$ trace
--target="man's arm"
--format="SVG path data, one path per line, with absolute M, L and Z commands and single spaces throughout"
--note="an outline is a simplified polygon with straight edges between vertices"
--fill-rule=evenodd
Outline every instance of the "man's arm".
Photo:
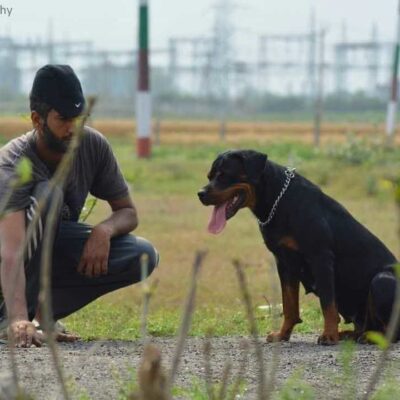
M 93 227 L 92 231 L 85 245 L 81 259 L 77 271 L 89 277 L 93 277 L 107 274 L 108 268 L 108 259 L 110 247 L 110 241 L 112 237 L 128 233 L 134 230 L 138 225 L 138 220 L 136 208 L 130 196 L 127 196 L 121 199 L 108 201 L 112 210 L 111 216 L 97 225 Z
M 130 196 L 127 196 L 121 199 L 108 201 L 112 210 L 112 215 L 104 221 L 95 226 L 92 230 L 100 230 L 107 231 L 110 238 L 133 231 L 138 225 L 138 220 L 136 208 Z
M 27 306 L 25 292 L 25 276 L 23 260 L 18 260 L 19 253 L 24 243 L 25 237 L 25 216 L 24 211 L 17 211 L 9 214 L 0 220 L 0 245 L 1 267 L 1 285 L 7 310 L 9 325 L 8 331 L 14 340 L 16 346 L 28 347 L 32 344 L 41 345 L 39 337 L 34 326 L 28 319 Z

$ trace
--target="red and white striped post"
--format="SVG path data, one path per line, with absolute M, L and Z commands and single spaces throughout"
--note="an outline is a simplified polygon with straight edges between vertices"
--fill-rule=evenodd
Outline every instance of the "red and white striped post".
M 139 30 L 138 39 L 139 43 L 138 58 L 138 80 L 136 102 L 136 122 L 137 144 L 137 156 L 140 158 L 148 158 L 151 154 L 151 95 L 150 91 L 148 41 L 149 34 L 148 1 L 146 0 L 139 0 Z
M 389 143 L 393 142 L 395 132 L 396 124 L 396 117 L 398 97 L 398 74 L 399 62 L 400 40 L 400 0 L 399 1 L 398 5 L 397 28 L 397 33 L 395 47 L 394 59 L 393 64 L 391 84 L 391 96 L 390 100 L 388 104 L 387 112 L 386 129 L 387 136 Z

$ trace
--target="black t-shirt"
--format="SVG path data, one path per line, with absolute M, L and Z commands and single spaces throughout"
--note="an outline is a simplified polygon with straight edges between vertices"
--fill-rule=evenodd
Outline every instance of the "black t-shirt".
M 80 146 L 74 158 L 73 164 L 64 188 L 64 204 L 67 206 L 70 220 L 77 221 L 89 193 L 98 198 L 105 200 L 113 200 L 125 197 L 129 192 L 127 184 L 123 177 L 109 143 L 100 133 L 91 127 L 85 126 L 84 133 Z M 29 158 L 32 164 L 33 179 L 28 183 L 15 189 L 7 205 L 7 209 L 16 211 L 26 208 L 31 203 L 30 196 L 35 186 L 38 182 L 51 180 L 52 172 L 49 168 L 37 155 L 35 143 L 35 132 L 31 131 L 13 140 L 0 149 L 0 200 L 9 190 L 10 183 L 15 175 L 15 168 L 22 156 Z

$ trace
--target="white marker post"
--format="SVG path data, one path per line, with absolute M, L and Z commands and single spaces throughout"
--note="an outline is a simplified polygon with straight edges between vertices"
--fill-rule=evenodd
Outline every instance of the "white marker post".
M 139 28 L 138 73 L 138 80 L 136 102 L 136 122 L 137 144 L 137 156 L 140 158 L 147 158 L 151 156 L 151 98 L 149 76 L 148 37 L 149 30 L 148 17 L 148 0 L 139 0 Z
M 388 142 L 390 145 L 393 141 L 396 127 L 396 117 L 398 97 L 398 75 L 399 59 L 400 37 L 400 0 L 399 1 L 398 8 L 397 29 L 397 33 L 395 47 L 393 66 L 392 72 L 391 89 L 391 96 L 390 100 L 388 104 L 387 113 L 386 126 L 386 130 Z

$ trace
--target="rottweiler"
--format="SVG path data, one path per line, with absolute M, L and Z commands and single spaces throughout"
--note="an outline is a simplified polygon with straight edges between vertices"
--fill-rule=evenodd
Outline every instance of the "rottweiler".
M 282 291 L 283 323 L 279 331 L 270 333 L 266 341 L 288 341 L 295 325 L 301 322 L 299 310 L 299 283 L 304 286 L 306 293 L 315 293 L 319 298 L 324 320 L 323 332 L 318 339 L 319 344 L 327 345 L 336 344 L 341 338 L 350 338 L 363 342 L 367 331 L 385 332 L 390 318 L 396 287 L 396 281 L 394 269 L 395 257 L 381 241 L 351 215 L 341 204 L 322 192 L 320 188 L 290 168 L 286 168 L 269 160 L 266 154 L 251 150 L 229 150 L 219 155 L 213 163 L 208 175 L 209 183 L 197 193 L 203 205 L 214 205 L 208 228 L 209 232 L 216 234 L 222 231 L 228 219 L 232 218 L 240 209 L 248 207 L 256 218 L 266 246 L 275 256 Z M 354 323 L 354 330 L 339 333 L 338 328 L 341 315 L 346 323 Z

